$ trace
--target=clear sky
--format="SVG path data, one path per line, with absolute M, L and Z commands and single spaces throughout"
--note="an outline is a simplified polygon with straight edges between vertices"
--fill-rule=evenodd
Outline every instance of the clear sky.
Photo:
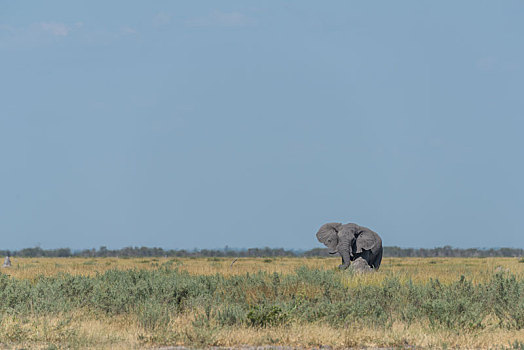
M 388 246 L 524 247 L 524 2 L 520 1 L 140 1 L 0 1 L 0 248 L 15 249 L 32 246 L 84 248 L 141 245 L 169 248 L 274 247 L 305 249 L 322 246 L 316 241 L 315 232 L 325 222 L 355 222 L 379 232 Z

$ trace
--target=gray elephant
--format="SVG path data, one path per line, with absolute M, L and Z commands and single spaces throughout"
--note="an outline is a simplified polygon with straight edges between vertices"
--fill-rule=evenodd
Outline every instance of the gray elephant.
M 343 269 L 347 269 L 352 261 L 358 260 L 360 266 L 361 259 L 365 260 L 370 268 L 378 270 L 380 266 L 383 252 L 382 241 L 379 235 L 368 228 L 352 223 L 345 224 L 337 223 L 327 223 L 320 228 L 316 235 L 317 239 L 322 243 L 327 246 L 330 254 L 334 254 L 339 253 L 342 258 L 342 263 L 338 268 Z

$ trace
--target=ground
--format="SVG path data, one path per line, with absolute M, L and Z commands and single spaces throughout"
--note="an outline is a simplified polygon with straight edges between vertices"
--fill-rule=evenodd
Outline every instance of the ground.
M 503 282 L 507 284 L 514 280 L 515 289 L 523 286 L 524 264 L 520 258 L 384 258 L 379 272 L 368 274 L 354 274 L 336 270 L 341 260 L 336 258 L 240 258 L 232 266 L 233 258 L 16 258 L 11 268 L 3 268 L 0 273 L 11 276 L 16 283 L 0 282 L 0 295 L 10 300 L 3 303 L 0 329 L 0 344 L 5 347 L 54 348 L 156 348 L 164 346 L 219 347 L 258 346 L 286 346 L 308 348 L 332 347 L 337 348 L 383 347 L 452 348 L 520 348 L 524 346 L 524 329 L 516 323 L 502 324 L 495 314 L 484 314 L 478 324 L 473 325 L 457 318 L 434 325 L 430 317 L 407 323 L 404 319 L 402 307 L 387 311 L 398 315 L 376 326 L 352 320 L 340 326 L 324 321 L 299 318 L 296 308 L 305 307 L 300 315 L 307 315 L 307 310 L 324 301 L 326 291 L 332 293 L 338 291 L 324 286 L 326 277 L 342 282 L 337 288 L 344 294 L 360 293 L 366 286 L 380 289 L 394 281 L 399 285 L 386 291 L 399 290 L 409 285 L 429 286 L 437 280 L 452 293 L 462 280 L 467 281 L 473 293 L 489 285 L 495 276 L 505 276 Z M 116 270 L 187 271 L 186 282 L 196 283 L 197 276 L 208 276 L 207 284 L 219 278 L 212 304 L 208 305 L 196 296 L 192 299 L 188 297 L 184 308 L 163 316 L 161 311 L 146 303 L 126 312 L 102 312 L 93 308 L 72 306 L 64 309 L 44 305 L 47 300 L 58 300 L 55 294 L 69 293 L 67 275 L 79 275 L 89 277 L 85 282 L 112 276 L 103 274 Z M 240 293 L 251 313 L 241 321 L 221 321 L 224 312 L 241 304 L 216 305 L 216 300 L 229 300 L 227 293 Z M 29 305 L 9 294 L 7 289 L 16 287 L 30 289 L 33 300 L 44 300 L 42 310 L 59 310 L 51 312 L 38 312 L 39 305 Z M 44 282 L 57 291 L 45 300 L 37 296 L 46 290 L 36 291 Z M 515 319 L 520 323 L 524 296 L 518 288 Z M 264 314 L 256 305 L 275 299 L 277 307 Z M 226 281 L 236 276 L 240 278 L 238 290 Z M 109 304 L 119 295 L 109 294 Z M 284 322 L 279 321 L 280 314 L 289 318 Z M 296 272 L 302 267 L 308 267 L 302 272 Z M 318 278 L 319 282 L 312 282 L 310 278 Z M 222 291 L 220 285 L 229 286 Z M 479 303 L 472 299 L 466 303 Z M 260 312 L 262 322 L 255 312 Z

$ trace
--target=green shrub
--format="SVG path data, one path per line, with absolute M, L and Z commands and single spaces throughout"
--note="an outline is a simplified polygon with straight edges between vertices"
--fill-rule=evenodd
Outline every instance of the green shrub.
M 473 329 L 482 328 L 482 322 L 490 310 L 486 308 L 486 303 L 481 286 L 475 286 L 469 281 L 462 276 L 460 280 L 448 286 L 441 285 L 438 280 L 430 282 L 426 287 L 427 290 L 422 301 L 422 308 L 433 326 L 443 326 L 450 329 Z
M 484 321 L 495 318 L 498 322 L 498 327 L 519 330 L 524 329 L 524 281 L 509 273 L 497 273 L 485 284 L 475 284 L 463 277 L 452 284 L 441 284 L 438 280 L 422 283 L 403 282 L 394 276 L 389 276 L 377 285 L 359 285 L 347 289 L 343 280 L 352 277 L 340 272 L 300 268 L 291 274 L 266 273 L 262 272 L 226 277 L 222 275 L 198 276 L 165 267 L 152 270 L 112 270 L 91 277 L 63 274 L 50 277 L 41 277 L 31 281 L 15 279 L 0 273 L 0 315 L 28 316 L 33 314 L 64 313 L 77 309 L 108 315 L 115 315 L 129 313 L 136 316 L 140 326 L 150 333 L 159 329 L 176 313 L 204 310 L 205 323 L 202 319 L 194 324 L 194 329 L 189 336 L 196 345 L 200 340 L 207 344 L 212 343 L 215 326 L 227 327 L 245 324 L 256 327 L 265 327 L 293 322 L 322 322 L 341 327 L 353 322 L 360 322 L 377 327 L 389 327 L 395 320 L 410 324 L 420 321 L 427 321 L 434 327 L 465 331 L 473 331 L 485 327 Z
M 514 275 L 510 275 L 503 273 L 497 273 L 486 287 L 486 302 L 499 320 L 499 326 L 512 329 L 524 329 L 524 285 L 521 280 L 520 283 Z
M 137 314 L 138 324 L 144 329 L 148 331 L 154 331 L 161 328 L 163 329 L 166 328 L 170 321 L 170 315 L 168 307 L 159 303 L 155 302 L 148 301 L 139 305 L 137 308 Z
M 278 306 L 274 305 L 272 306 L 255 306 L 251 308 L 247 315 L 248 320 L 250 325 L 256 327 L 265 327 L 270 326 L 281 325 L 287 322 L 289 316 Z
M 210 304 L 206 304 L 203 312 L 197 314 L 195 318 L 192 322 L 192 327 L 190 330 L 186 331 L 185 336 L 189 344 L 194 346 L 198 348 L 207 347 L 211 346 L 216 345 L 216 337 L 217 327 L 212 324 L 211 317 L 211 310 L 212 308 Z
M 235 304 L 229 305 L 221 306 L 215 311 L 214 316 L 217 322 L 221 326 L 231 326 L 238 325 L 242 324 L 246 322 L 246 313 L 244 309 L 240 306 Z

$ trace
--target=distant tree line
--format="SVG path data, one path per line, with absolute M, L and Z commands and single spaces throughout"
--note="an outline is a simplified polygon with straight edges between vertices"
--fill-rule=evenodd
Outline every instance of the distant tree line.
M 389 257 L 520 257 L 524 256 L 524 249 L 518 248 L 492 248 L 488 249 L 468 248 L 466 249 L 454 248 L 450 246 L 439 247 L 428 249 L 422 248 L 418 249 L 410 248 L 402 248 L 394 246 L 392 247 L 384 247 L 384 256 Z
M 233 249 L 226 247 L 222 249 L 180 250 L 172 249 L 166 250 L 156 247 L 128 247 L 113 250 L 103 246 L 98 249 L 88 249 L 73 251 L 69 248 L 45 249 L 39 247 L 27 248 L 16 251 L 0 250 L 0 256 L 35 257 L 160 257 L 164 256 L 171 257 L 324 257 L 329 256 L 327 248 L 315 248 L 307 251 L 287 250 L 280 248 L 263 248 Z M 524 249 L 518 248 L 501 248 L 481 249 L 475 248 L 463 249 L 446 246 L 429 249 L 423 248 L 402 248 L 395 246 L 391 247 L 384 247 L 384 257 L 520 257 L 524 256 Z

